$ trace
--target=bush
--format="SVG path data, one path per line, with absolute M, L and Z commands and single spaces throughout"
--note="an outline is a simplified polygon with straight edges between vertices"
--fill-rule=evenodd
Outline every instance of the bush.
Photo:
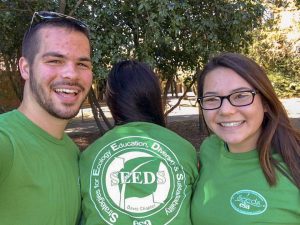
M 264 29 L 257 31 L 254 35 L 254 41 L 248 50 L 248 55 L 252 58 L 258 63 L 263 66 L 267 73 L 279 97 L 300 97 L 300 77 L 299 73 L 300 69 L 300 55 L 296 53 L 293 47 L 294 44 L 288 41 L 287 42 L 286 33 L 287 31 L 275 29 L 273 30 L 266 26 Z
M 300 79 L 296 77 L 285 76 L 284 74 L 277 72 L 269 72 L 268 75 L 278 96 L 281 98 L 298 97 L 300 97 Z

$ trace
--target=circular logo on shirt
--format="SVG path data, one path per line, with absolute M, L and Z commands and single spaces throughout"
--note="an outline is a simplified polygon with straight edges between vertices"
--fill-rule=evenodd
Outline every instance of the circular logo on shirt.
M 152 224 L 153 218 L 159 218 L 160 224 L 167 224 L 175 218 L 179 211 L 185 195 L 186 184 L 185 183 L 185 174 L 177 158 L 167 146 L 155 140 L 145 137 L 133 136 L 129 136 L 110 143 L 99 151 L 93 163 L 90 180 L 90 195 L 96 209 L 101 217 L 109 224 L 125 224 L 129 216 L 134 224 L 140 225 L 145 224 Z
M 261 214 L 265 212 L 267 208 L 267 202 L 265 198 L 262 195 L 255 191 L 251 190 L 242 190 L 235 192 L 231 197 L 230 202 L 233 209 L 239 213 L 247 215 L 257 215 Z

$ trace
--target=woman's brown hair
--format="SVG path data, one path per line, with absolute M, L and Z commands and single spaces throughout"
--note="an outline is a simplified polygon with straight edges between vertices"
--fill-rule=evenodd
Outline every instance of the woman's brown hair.
M 106 92 L 107 104 L 110 109 L 116 125 L 124 124 L 130 122 L 140 121 L 154 123 L 165 127 L 165 123 L 162 104 L 160 84 L 158 78 L 148 65 L 144 63 L 132 60 L 124 60 L 126 61 L 121 61 L 115 64 L 109 74 L 106 87 Z
M 300 190 L 300 131 L 293 127 L 288 117 L 286 110 L 277 96 L 272 85 L 263 68 L 251 59 L 243 55 L 235 53 L 223 53 L 211 59 L 205 66 L 198 79 L 198 91 L 199 97 L 203 97 L 203 87 L 206 75 L 213 70 L 220 67 L 228 68 L 234 71 L 244 79 L 260 93 L 263 103 L 266 108 L 264 119 L 262 125 L 262 132 L 258 140 L 257 147 L 261 167 L 264 173 L 266 179 L 271 186 L 276 185 L 277 177 L 276 179 L 275 167 L 291 180 Z M 272 151 L 276 152 L 280 155 L 287 166 L 287 169 L 280 164 L 277 160 L 272 157 Z

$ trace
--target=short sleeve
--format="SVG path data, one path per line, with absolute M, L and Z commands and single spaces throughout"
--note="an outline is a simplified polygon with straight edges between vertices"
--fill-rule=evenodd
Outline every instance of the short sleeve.
M 0 185 L 9 173 L 12 166 L 13 160 L 13 147 L 9 138 L 9 137 L 2 132 L 0 130 Z

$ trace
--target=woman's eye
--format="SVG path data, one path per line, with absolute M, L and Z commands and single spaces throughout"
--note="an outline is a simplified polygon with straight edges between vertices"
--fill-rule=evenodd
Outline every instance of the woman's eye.
M 202 100 L 205 102 L 213 102 L 218 101 L 220 100 L 216 97 L 207 97 Z
M 247 93 L 237 93 L 235 97 L 237 99 L 238 99 L 246 98 L 252 95 L 250 94 L 246 92 Z

